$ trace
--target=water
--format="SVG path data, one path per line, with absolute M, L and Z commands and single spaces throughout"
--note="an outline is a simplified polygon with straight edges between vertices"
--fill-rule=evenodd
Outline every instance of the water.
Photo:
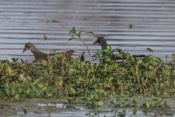
M 167 104 L 171 107 L 171 109 L 165 110 L 161 110 L 157 109 L 147 110 L 142 108 L 138 108 L 135 110 L 128 108 L 118 108 L 120 107 L 112 108 L 112 107 L 109 103 L 109 99 L 107 99 L 108 105 L 106 102 L 106 104 L 101 111 L 96 111 L 91 109 L 87 109 L 83 104 L 81 105 L 71 105 L 67 103 L 68 102 L 64 100 L 52 99 L 31 99 L 23 102 L 18 102 L 0 101 L 0 117 L 49 117 L 105 117 L 103 116 L 110 117 L 159 117 L 175 117 L 175 100 L 173 99 L 166 99 Z M 137 100 L 139 105 L 143 104 L 143 102 L 149 101 L 149 103 L 152 99 L 153 98 L 149 98 L 141 99 L 141 98 Z M 124 99 L 111 99 L 110 101 L 117 103 Z M 132 98 L 128 98 L 127 100 L 132 100 Z
M 7 0 L 1 0 L 0 9 L 0 59 L 10 59 L 14 57 L 20 58 L 31 61 L 35 59 L 30 52 L 22 53 L 25 43 L 30 42 L 34 43 L 41 51 L 48 53 L 55 49 L 59 51 L 64 51 L 74 49 L 77 56 L 86 49 L 79 40 L 66 41 L 71 37 L 68 35 L 70 29 L 74 26 L 79 30 L 92 31 L 97 34 L 104 34 L 109 44 L 111 44 L 113 48 L 120 48 L 133 54 L 139 54 L 154 55 L 163 58 L 167 55 L 170 59 L 175 49 L 175 19 L 174 21 L 175 13 L 175 1 L 165 0 L 121 0 Z M 64 117 L 83 117 L 83 116 L 87 117 L 88 115 L 93 116 L 94 112 L 93 110 L 89 110 L 83 106 L 74 105 L 71 108 L 61 102 L 54 100 L 37 100 L 33 99 L 25 102 L 14 102 L 0 101 L 0 117 L 8 116 L 9 117 L 55 117 L 59 116 Z M 142 116 L 175 116 L 174 111 L 167 114 L 163 112 L 163 115 L 158 111 L 153 111 L 145 113 L 143 109 L 138 109 L 136 113 L 138 117 Z M 88 44 L 92 53 L 96 50 L 101 48 L 99 45 L 91 45 L 96 39 L 90 35 L 82 36 Z M 111 116 L 115 115 L 114 112 L 110 112 L 111 108 L 107 106 L 107 110 L 100 112 L 98 116 L 108 115 L 106 116 Z M 126 116 L 129 117 L 135 116 L 130 108 L 125 108 Z M 118 107 L 116 114 L 117 117 L 124 110 Z M 151 48 L 155 51 L 152 53 L 148 52 L 145 48 Z M 169 104 L 171 104 L 172 109 L 174 109 L 175 102 Z M 47 40 L 43 40 L 43 35 L 47 36 Z M 53 20 L 59 21 L 54 24 Z M 130 26 L 132 23 L 132 29 Z M 45 106 L 41 104 L 47 104 Z
M 75 55 L 79 55 L 82 51 L 86 50 L 82 43 L 78 40 L 73 40 L 68 42 L 67 39 L 70 38 L 69 34 L 69 30 L 74 26 L 79 30 L 92 31 L 97 34 L 104 34 L 109 44 L 111 44 L 113 48 L 120 48 L 132 54 L 142 54 L 160 56 L 158 57 L 165 58 L 167 55 L 170 59 L 172 53 L 173 55 L 175 48 L 174 44 L 175 38 L 175 19 L 174 21 L 175 13 L 175 1 L 166 0 L 147 0 L 149 1 L 141 0 L 82 0 L 20 0 L 1 0 L 0 9 L 0 59 L 10 59 L 14 57 L 20 58 L 31 61 L 35 59 L 30 52 L 22 53 L 23 48 L 25 43 L 30 42 L 34 43 L 41 51 L 48 53 L 52 52 L 52 50 L 56 49 L 59 51 L 64 51 L 72 49 L 76 50 L 75 51 Z M 96 50 L 101 48 L 99 45 L 92 45 L 93 41 L 95 41 L 95 38 L 89 35 L 83 37 L 88 44 L 92 53 Z M 152 53 L 148 52 L 145 48 L 151 48 L 155 51 Z M 43 40 L 44 34 L 49 39 Z M 58 22 L 53 22 L 54 19 Z

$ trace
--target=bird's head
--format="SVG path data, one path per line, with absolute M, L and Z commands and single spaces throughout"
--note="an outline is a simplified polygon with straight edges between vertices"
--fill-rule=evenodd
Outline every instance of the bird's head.
M 93 44 L 93 45 L 97 43 L 101 45 L 101 46 L 106 45 L 107 45 L 107 44 L 106 40 L 102 37 L 101 37 L 97 38 L 97 39 Z
M 34 47 L 32 43 L 26 43 L 23 50 L 23 54 L 26 50 L 30 50 Z

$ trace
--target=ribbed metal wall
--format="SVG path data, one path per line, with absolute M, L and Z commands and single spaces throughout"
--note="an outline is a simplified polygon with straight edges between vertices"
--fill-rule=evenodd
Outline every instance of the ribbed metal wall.
M 23 48 L 25 43 L 30 42 L 34 43 L 41 51 L 45 52 L 49 52 L 54 49 L 62 51 L 73 49 L 78 53 L 86 49 L 85 48 L 80 41 L 77 40 L 69 41 L 66 40 L 70 37 L 68 34 L 70 29 L 74 26 L 78 29 L 82 30 L 91 31 L 97 34 L 104 34 L 109 44 L 111 44 L 113 48 L 121 48 L 133 54 L 152 54 L 164 58 L 167 54 L 170 58 L 172 53 L 175 53 L 175 1 L 171 0 L 1 0 L 0 3 L 0 59 L 10 59 L 14 57 L 18 57 L 27 60 L 33 60 L 34 58 L 30 52 L 22 53 Z M 93 52 L 98 49 L 101 49 L 99 45 L 92 46 L 92 42 L 95 41 L 95 38 L 91 36 L 84 36 L 85 39 L 90 47 L 91 51 Z M 146 50 L 146 48 L 152 48 L 156 52 L 151 53 Z M 44 34 L 49 39 L 43 40 Z M 57 20 L 59 22 L 53 22 L 53 20 Z M 129 26 L 132 25 L 132 28 Z

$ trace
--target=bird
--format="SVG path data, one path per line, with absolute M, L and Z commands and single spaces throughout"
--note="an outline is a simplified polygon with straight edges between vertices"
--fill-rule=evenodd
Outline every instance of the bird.
M 99 44 L 101 45 L 102 50 L 108 49 L 107 48 L 108 45 L 106 39 L 103 38 L 105 37 L 98 37 L 97 39 L 93 44 L 93 45 L 98 43 Z M 113 53 L 110 57 L 111 57 L 111 59 L 116 60 L 120 60 L 123 58 L 119 57 L 116 57 Z M 136 57 L 146 57 L 146 55 L 131 55 L 135 58 Z
M 101 45 L 102 49 L 103 50 L 107 49 L 107 44 L 108 46 L 106 39 L 105 41 L 104 37 L 98 37 L 97 39 L 93 44 L 93 45 L 97 43 Z
M 80 61 L 82 62 L 85 61 L 85 52 L 83 51 L 80 57 Z
M 23 54 L 26 50 L 30 50 L 33 54 L 35 58 L 35 60 L 44 59 L 48 59 L 49 57 L 53 57 L 55 54 L 54 53 L 48 54 L 42 52 L 34 46 L 35 45 L 29 42 L 25 44 L 23 51 Z M 74 51 L 75 50 L 69 50 L 69 51 L 58 53 L 56 54 L 64 54 L 65 56 L 65 58 L 70 58 Z

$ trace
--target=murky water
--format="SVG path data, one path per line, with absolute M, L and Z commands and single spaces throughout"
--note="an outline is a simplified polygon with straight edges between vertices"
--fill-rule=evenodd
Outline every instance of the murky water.
M 175 100 L 173 99 L 166 99 L 167 104 L 171 107 L 167 110 L 149 110 L 138 108 L 134 110 L 135 109 L 125 108 L 121 108 L 117 107 L 113 108 L 112 107 L 109 103 L 105 105 L 101 111 L 96 111 L 91 109 L 87 109 L 85 106 L 81 105 L 71 105 L 66 103 L 68 102 L 64 100 L 52 99 L 46 100 L 48 99 L 31 99 L 24 102 L 16 102 L 0 101 L 0 117 L 175 117 Z M 150 98 L 146 98 L 144 99 L 138 99 L 138 105 L 140 105 L 144 103 L 145 102 L 150 102 L 153 100 Z M 116 103 L 116 104 L 120 102 L 120 101 L 124 99 L 111 99 L 110 101 L 112 101 Z M 130 99 L 126 99 L 128 100 L 132 100 L 131 97 Z M 106 101 L 106 102 L 110 102 L 108 101 L 110 100 Z

